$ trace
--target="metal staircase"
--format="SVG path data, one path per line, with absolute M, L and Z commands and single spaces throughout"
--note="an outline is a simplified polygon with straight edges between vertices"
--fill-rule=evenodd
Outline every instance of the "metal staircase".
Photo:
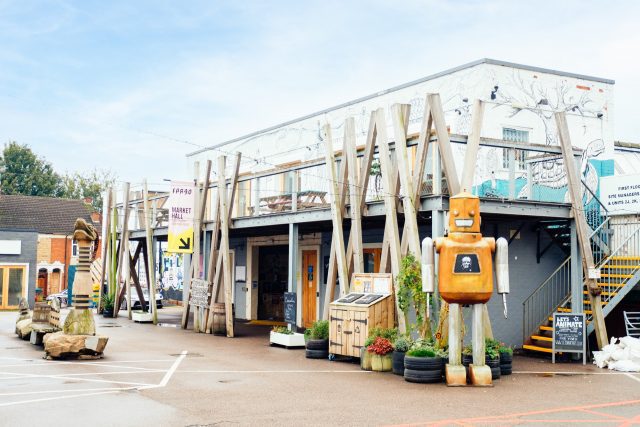
M 602 290 L 601 299 L 605 318 L 640 280 L 640 225 L 634 224 L 610 226 L 611 219 L 607 218 L 591 234 L 590 238 L 596 265 L 602 272 L 598 283 Z M 539 352 L 551 353 L 552 312 L 571 312 L 571 257 L 568 257 L 523 303 L 523 325 L 524 349 Z M 592 313 L 586 287 L 582 288 L 584 296 L 583 305 L 587 320 L 587 334 L 593 333 Z M 615 246 L 613 252 L 608 249 Z

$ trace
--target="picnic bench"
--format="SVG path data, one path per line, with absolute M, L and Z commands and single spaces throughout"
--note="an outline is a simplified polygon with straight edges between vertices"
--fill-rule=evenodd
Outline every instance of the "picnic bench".
M 273 213 L 288 211 L 292 209 L 293 193 L 285 193 L 277 195 L 259 198 L 258 212 Z M 318 207 L 323 207 L 330 206 L 326 200 L 326 191 L 306 190 L 297 193 L 297 209 L 304 209 Z M 250 207 L 249 209 L 252 216 L 255 212 L 255 207 Z

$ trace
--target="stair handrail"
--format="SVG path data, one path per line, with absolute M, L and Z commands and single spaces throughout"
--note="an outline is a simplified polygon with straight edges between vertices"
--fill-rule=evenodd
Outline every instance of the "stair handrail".
M 638 225 L 624 240 L 624 241 L 619 244 L 612 252 L 597 265 L 597 267 L 599 267 L 607 263 L 611 260 L 612 257 L 617 256 L 617 253 L 621 251 L 622 249 L 628 242 L 630 240 L 637 234 L 640 232 L 640 225 Z

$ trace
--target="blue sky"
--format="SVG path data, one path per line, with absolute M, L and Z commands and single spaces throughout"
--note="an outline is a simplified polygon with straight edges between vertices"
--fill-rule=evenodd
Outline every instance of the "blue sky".
M 58 171 L 88 170 L 95 167 L 114 170 L 121 179 L 139 183 L 145 177 L 153 183 L 161 183 L 163 178 L 185 178 L 191 176 L 184 155 L 190 151 L 411 80 L 484 57 L 616 79 L 615 118 L 616 139 L 640 142 L 640 121 L 636 119 L 640 92 L 640 33 L 635 29 L 640 15 L 640 2 L 628 1 L 405 1 L 315 1 L 224 2 L 220 1 L 0 1 L 0 140 L 29 144 L 35 152 L 47 158 Z

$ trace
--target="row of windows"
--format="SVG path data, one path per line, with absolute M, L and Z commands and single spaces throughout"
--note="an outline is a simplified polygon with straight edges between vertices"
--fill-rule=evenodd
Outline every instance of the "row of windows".
M 529 143 L 529 131 L 510 128 L 503 128 L 503 140 L 522 143 Z M 515 150 L 515 157 L 516 169 L 520 171 L 526 170 L 526 166 L 525 162 L 526 158 L 526 151 L 522 150 Z M 509 169 L 509 149 L 503 149 L 502 160 L 502 168 Z

